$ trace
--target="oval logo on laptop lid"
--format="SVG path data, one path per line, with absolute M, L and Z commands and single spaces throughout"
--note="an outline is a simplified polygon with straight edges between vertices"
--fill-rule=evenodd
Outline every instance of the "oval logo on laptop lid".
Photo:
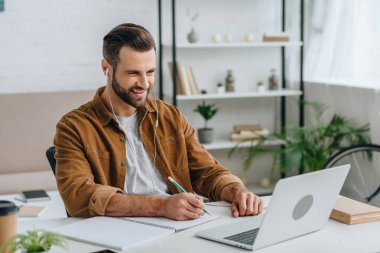
M 311 195 L 307 195 L 305 196 L 299 200 L 295 207 L 294 207 L 292 215 L 294 220 L 297 220 L 303 217 L 310 209 L 313 203 L 313 196 Z

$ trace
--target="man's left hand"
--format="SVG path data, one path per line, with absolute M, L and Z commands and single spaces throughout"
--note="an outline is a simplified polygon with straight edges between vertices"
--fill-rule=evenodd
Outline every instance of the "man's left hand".
M 234 217 L 245 216 L 253 215 L 257 215 L 261 213 L 264 207 L 264 204 L 263 199 L 249 191 L 243 190 L 244 191 L 240 191 L 236 194 L 234 199 L 231 204 L 231 212 Z

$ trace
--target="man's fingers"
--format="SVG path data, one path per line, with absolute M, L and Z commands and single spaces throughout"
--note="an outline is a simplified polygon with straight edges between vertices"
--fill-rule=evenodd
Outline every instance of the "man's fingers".
M 236 218 L 237 217 L 239 216 L 239 211 L 236 204 L 234 203 L 232 203 L 230 208 L 231 210 L 232 215 Z
M 246 198 L 246 193 L 242 193 L 238 196 L 239 206 L 239 214 L 240 216 L 244 216 L 246 212 L 247 207 Z
M 262 213 L 262 212 L 264 208 L 264 202 L 262 198 L 260 198 L 259 207 L 258 206 L 259 211 L 258 214 Z
M 258 196 L 250 192 L 244 192 L 237 195 L 236 194 L 235 200 L 232 202 L 231 207 L 231 212 L 234 217 L 242 216 L 255 215 L 259 214 L 263 211 L 264 205 L 263 200 Z
M 204 207 L 204 203 L 202 198 L 200 198 L 197 196 L 191 193 L 188 193 L 184 195 L 187 201 L 192 205 L 196 207 L 201 208 L 203 209 Z
M 246 215 L 250 215 L 255 214 L 255 208 L 254 204 L 253 204 L 255 200 L 254 199 L 254 195 L 249 193 L 248 192 L 246 199 L 246 204 L 247 208 L 245 214 Z

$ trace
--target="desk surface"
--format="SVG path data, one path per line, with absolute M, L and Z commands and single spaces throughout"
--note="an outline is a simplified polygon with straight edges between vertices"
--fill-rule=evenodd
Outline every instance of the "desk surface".
M 254 252 L 266 253 L 277 252 L 380 252 L 380 247 L 379 233 L 380 231 L 380 222 L 375 222 L 353 225 L 347 225 L 331 220 L 330 219 L 322 230 L 259 250 Z M 202 225 L 185 230 L 159 240 L 136 247 L 129 250 L 126 252 L 179 252 L 183 253 L 190 252 L 216 252 L 220 253 L 227 252 L 250 252 L 245 250 L 214 242 L 195 237 L 194 232 L 215 226 L 247 219 L 255 219 L 255 217 L 232 218 L 229 209 L 224 202 L 218 202 L 216 203 L 211 203 L 206 207 L 210 212 L 221 216 L 221 218 Z M 47 229 L 74 222 L 80 220 L 77 218 L 65 218 L 65 211 L 61 200 L 56 192 L 48 192 L 52 197 L 51 201 L 34 203 L 48 206 L 46 212 L 39 219 L 27 218 L 19 219 L 18 224 L 18 233 L 24 232 L 29 229 L 34 229 L 38 228 Z M 51 252 L 93 252 L 103 249 L 102 247 L 74 241 L 69 239 L 69 248 L 65 250 L 58 248 L 52 248 Z M 9 199 L 14 197 L 12 194 L 7 196 L 0 196 L 0 199 Z M 212 204 L 221 205 L 216 206 Z

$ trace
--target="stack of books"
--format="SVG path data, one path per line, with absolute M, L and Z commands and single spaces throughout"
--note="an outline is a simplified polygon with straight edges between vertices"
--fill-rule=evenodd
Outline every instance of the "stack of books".
M 264 34 L 263 37 L 263 42 L 288 42 L 290 37 L 289 34 L 285 33 L 280 33 L 276 34 Z
M 346 197 L 340 196 L 337 200 L 335 205 L 331 213 L 330 218 L 343 223 L 348 224 L 356 224 L 368 222 L 373 221 L 380 221 L 380 208 L 363 203 Z
M 177 94 L 180 95 L 195 95 L 200 94 L 200 90 L 199 89 L 193 72 L 191 67 L 187 67 L 183 65 L 179 62 L 177 60 L 176 64 L 176 68 L 177 72 L 176 76 Z M 173 63 L 169 61 L 169 69 L 173 80 Z
M 247 125 L 236 125 L 233 127 L 234 131 L 230 136 L 230 140 L 233 141 L 243 141 L 248 139 L 251 140 L 259 139 L 261 135 L 262 136 L 266 136 L 269 135 L 269 130 L 264 128 L 259 124 L 251 124 Z

